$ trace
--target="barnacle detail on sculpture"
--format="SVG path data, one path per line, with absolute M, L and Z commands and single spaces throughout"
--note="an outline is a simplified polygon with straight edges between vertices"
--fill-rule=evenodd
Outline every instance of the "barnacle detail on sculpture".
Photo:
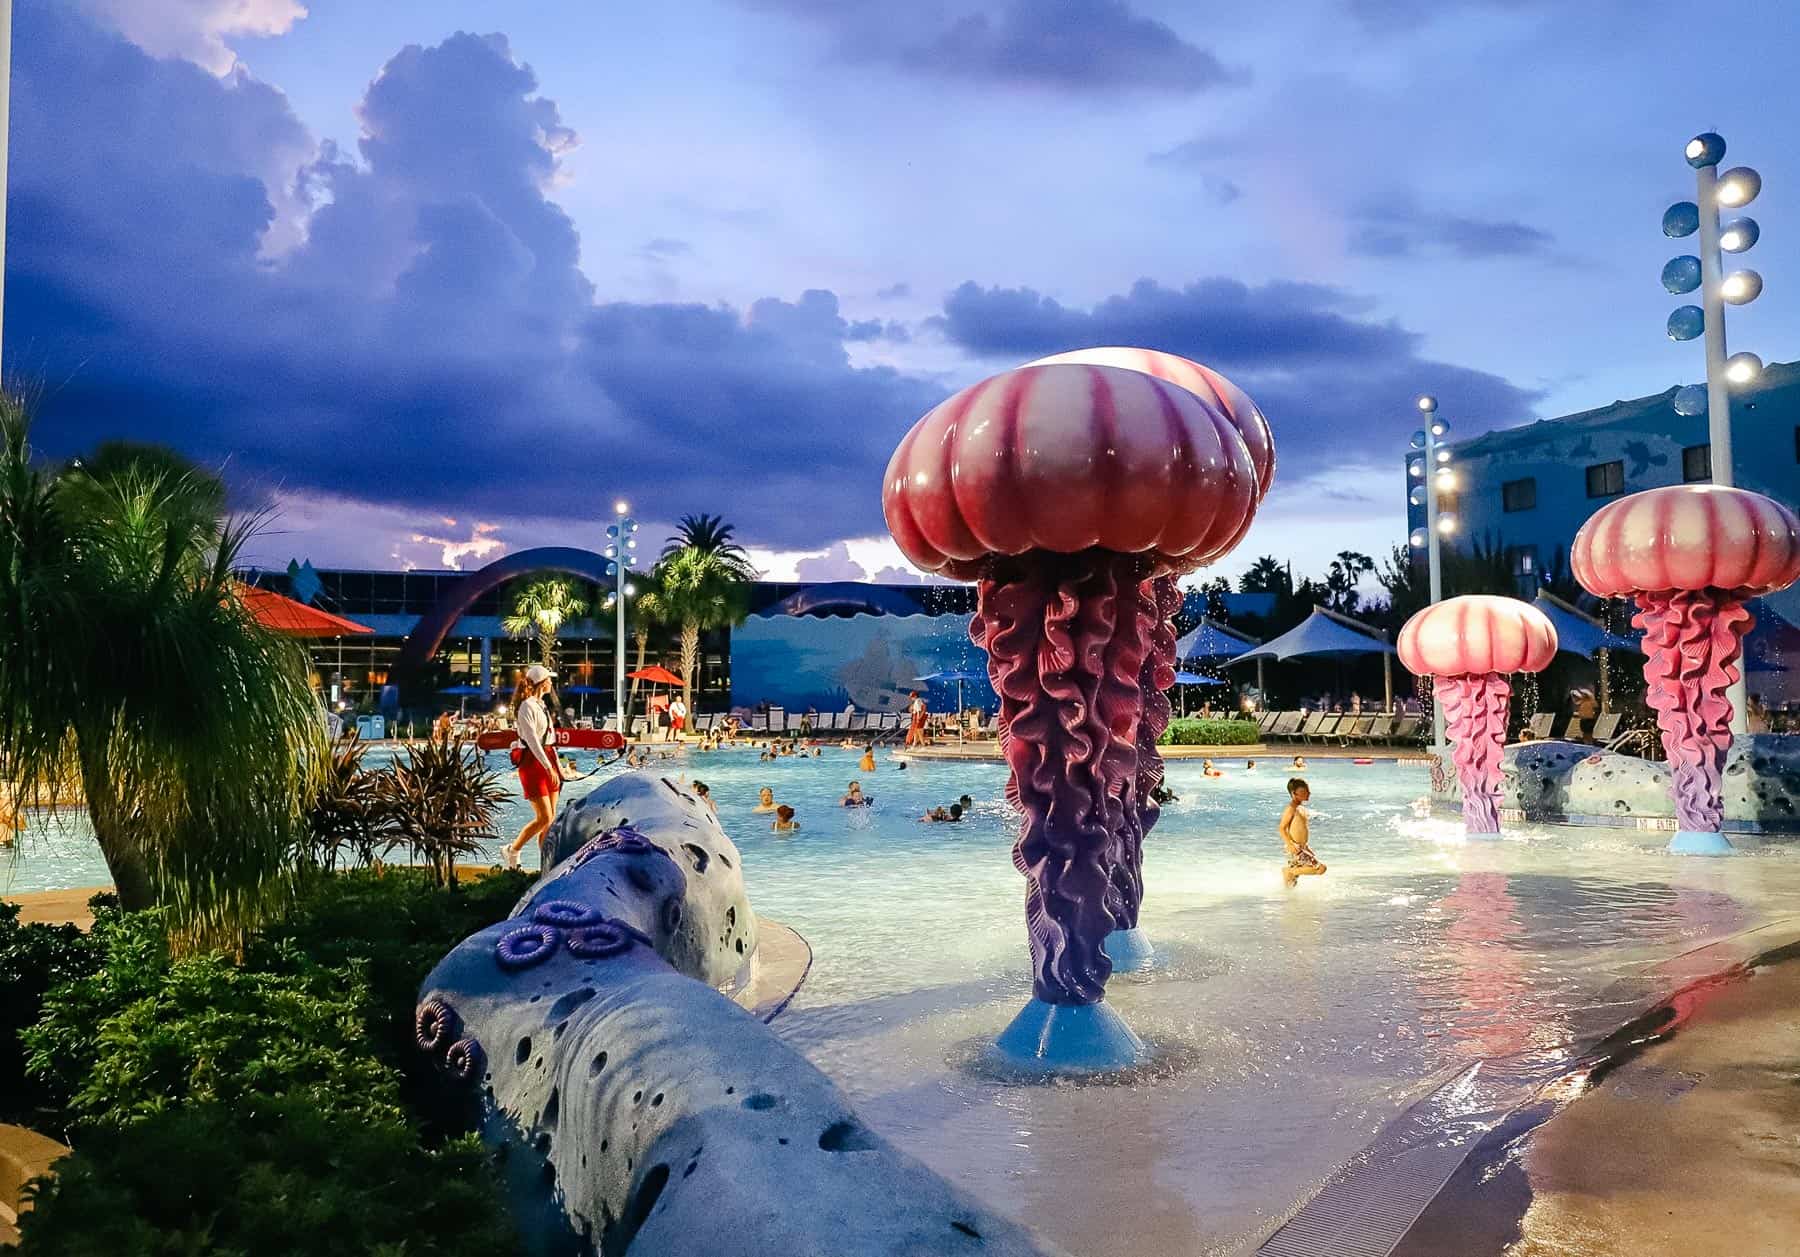
M 1597 597 L 1632 597 L 1638 607 L 1632 623 L 1643 631 L 1647 704 L 1656 712 L 1670 771 L 1678 828 L 1673 850 L 1717 855 L 1731 850 L 1720 834 L 1723 812 L 1720 782 L 1734 713 L 1727 691 L 1739 679 L 1743 637 L 1755 622 L 1744 601 L 1783 589 L 1800 579 L 1800 522 L 1790 508 L 1762 495 L 1728 486 L 1682 485 L 1648 490 L 1607 504 L 1582 526 L 1571 550 L 1571 568 L 1582 586 Z
M 1242 432 L 1216 402 L 1151 374 L 1115 366 L 1055 363 L 1018 368 L 965 389 L 930 412 L 904 437 L 889 466 L 882 502 L 890 530 L 913 564 L 978 583 L 978 607 L 970 635 L 988 651 L 991 680 L 1000 698 L 1003 750 L 1010 768 L 1009 797 L 1024 814 L 1013 860 L 1024 876 L 1035 1000 L 1046 1007 L 1098 1005 L 1112 968 L 1103 943 L 1113 928 L 1137 918 L 1147 789 L 1161 767 L 1145 727 L 1167 719 L 1150 695 L 1172 664 L 1173 643 L 1162 636 L 1179 596 L 1171 578 L 1224 554 L 1245 531 L 1265 483 Z
M 1431 605 L 1412 616 L 1403 627 L 1396 645 L 1402 664 L 1416 675 L 1435 677 L 1435 692 L 1443 706 L 1452 754 L 1462 792 L 1465 829 L 1471 834 L 1497 834 L 1500 828 L 1499 799 L 1502 777 L 1501 759 L 1507 735 L 1511 690 L 1509 673 L 1543 671 L 1558 650 L 1555 629 L 1547 617 L 1534 606 L 1517 599 L 1470 594 Z

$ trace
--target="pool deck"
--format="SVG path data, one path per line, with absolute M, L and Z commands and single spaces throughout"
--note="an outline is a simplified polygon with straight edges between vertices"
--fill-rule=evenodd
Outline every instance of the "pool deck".
M 1279 746 L 1258 743 L 1220 746 L 1190 745 L 1163 746 L 1159 748 L 1164 760 L 1194 760 L 1208 758 L 1221 760 L 1260 759 L 1271 761 L 1289 761 L 1296 756 L 1309 760 L 1397 762 L 1427 764 L 1430 760 L 1425 750 L 1408 747 L 1372 746 L 1350 747 L 1283 743 Z M 894 757 L 912 761 L 1003 761 L 998 742 L 989 739 L 962 743 L 941 742 L 919 749 L 892 751 Z

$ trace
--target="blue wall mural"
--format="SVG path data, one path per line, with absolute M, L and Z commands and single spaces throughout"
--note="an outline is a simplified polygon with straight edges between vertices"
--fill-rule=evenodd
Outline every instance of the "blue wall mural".
M 852 703 L 860 711 L 903 712 L 910 690 L 920 689 L 933 711 L 953 711 L 957 700 L 956 683 L 917 684 L 915 678 L 944 670 L 986 674 L 987 656 L 968 640 L 969 615 L 858 616 L 846 617 L 785 616 L 753 617 L 731 633 L 732 702 L 736 707 L 772 702 L 792 711 L 840 711 Z M 988 682 L 965 682 L 962 691 L 964 705 L 993 711 L 997 700 Z

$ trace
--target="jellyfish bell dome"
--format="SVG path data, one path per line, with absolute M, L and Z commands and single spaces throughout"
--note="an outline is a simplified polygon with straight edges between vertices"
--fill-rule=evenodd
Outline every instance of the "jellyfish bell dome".
M 1139 371 L 1178 385 L 1214 404 L 1237 429 L 1244 439 L 1257 472 L 1258 498 L 1266 495 L 1275 475 L 1276 461 L 1272 433 L 1264 415 L 1244 391 L 1220 373 L 1200 363 L 1162 351 L 1116 346 L 1082 349 L 1039 359 L 1027 366 L 1070 364 L 1107 366 Z
M 1557 637 L 1552 621 L 1533 605 L 1516 598 L 1467 594 L 1430 605 L 1410 618 L 1399 635 L 1396 648 L 1403 665 L 1416 675 L 1447 676 L 1540 671 L 1549 665 L 1557 650 Z
M 1581 585 L 1599 598 L 1649 592 L 1714 589 L 1747 598 L 1777 591 L 1800 579 L 1800 520 L 1790 508 L 1766 496 L 1736 487 L 1695 484 L 1659 487 L 1618 499 L 1601 508 L 1580 528 L 1570 552 L 1571 569 Z
M 1260 498 L 1258 469 L 1240 429 L 1219 405 L 1193 390 L 1139 370 L 1103 365 L 1046 362 L 1004 372 L 962 390 L 930 411 L 904 436 L 889 464 L 883 487 L 883 513 L 896 542 L 914 565 L 958 579 L 976 579 L 993 558 L 1039 551 L 1071 555 L 1094 548 L 1147 556 L 1149 576 L 1188 572 L 1226 553 L 1248 528 Z

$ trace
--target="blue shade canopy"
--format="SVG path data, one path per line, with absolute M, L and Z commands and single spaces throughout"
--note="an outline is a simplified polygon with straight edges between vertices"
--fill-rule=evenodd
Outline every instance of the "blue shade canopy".
M 484 689 L 478 686 L 465 684 L 443 688 L 439 692 L 443 694 L 455 696 L 474 696 L 486 693 Z
M 607 688 L 583 684 L 564 686 L 559 692 L 566 695 L 573 694 L 577 695 L 588 694 L 597 694 L 611 692 Z
M 1393 647 L 1365 626 L 1317 607 L 1306 620 L 1288 632 L 1230 660 L 1232 664 L 1263 658 L 1283 660 L 1301 657 L 1346 656 L 1395 653 Z
M 1203 616 L 1196 628 L 1177 641 L 1176 658 L 1181 661 L 1220 659 L 1229 658 L 1260 644 L 1259 639 L 1229 628 Z
M 1534 601 L 1535 607 L 1550 620 L 1556 630 L 1559 650 L 1591 657 L 1604 648 L 1642 652 L 1636 637 L 1609 632 L 1601 623 L 1552 595 L 1540 592 Z
M 969 670 L 941 671 L 913 678 L 916 682 L 927 683 L 939 682 L 946 683 L 982 682 L 990 679 L 985 671 Z
M 1215 686 L 1225 684 L 1221 679 L 1188 672 L 1176 672 L 1175 677 L 1175 683 L 1208 686 Z

